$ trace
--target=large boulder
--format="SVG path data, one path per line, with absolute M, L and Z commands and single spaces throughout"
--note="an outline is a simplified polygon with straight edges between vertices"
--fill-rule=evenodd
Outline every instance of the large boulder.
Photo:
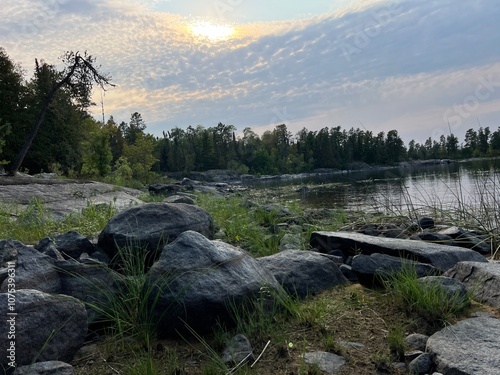
M 464 284 L 466 289 L 472 293 L 475 299 L 496 308 L 500 308 L 500 264 L 498 263 L 459 262 L 444 274 L 444 275 L 460 281 Z
M 75 231 L 69 231 L 69 232 L 55 236 L 55 243 L 58 250 L 66 259 L 70 258 L 74 259 L 78 259 L 81 255 L 83 253 L 91 254 L 95 249 L 93 244 L 84 236 Z
M 54 260 L 48 256 L 43 254 L 31 247 L 16 244 L 15 269 L 15 285 L 16 289 L 34 289 L 48 293 L 59 293 L 61 285 L 60 279 L 54 267 Z M 8 290 L 8 280 L 4 280 L 0 288 L 3 293 Z
M 115 306 L 113 302 L 120 292 L 120 287 L 122 284 L 123 276 L 109 268 L 105 264 L 89 259 L 88 264 L 81 263 L 73 260 L 57 261 L 56 266 L 61 282 L 61 289 L 60 293 L 77 298 L 85 304 L 89 324 L 97 322 L 103 318 L 102 314 L 107 308 L 111 309 Z
M 500 367 L 500 357 L 498 354 L 500 351 L 500 320 L 490 317 L 478 317 L 461 321 L 455 325 L 449 326 L 434 334 L 428 339 L 426 350 L 431 356 L 438 371 L 446 375 L 467 375 L 498 374 Z
M 270 256 L 262 257 L 257 259 L 262 266 L 275 276 L 276 279 L 289 294 L 303 298 L 310 294 L 314 294 L 335 286 L 347 284 L 348 282 L 338 267 L 328 256 L 311 251 L 287 250 Z
M 160 203 L 151 203 L 131 208 L 120 213 L 112 218 L 100 234 L 98 240 L 98 246 L 112 259 L 117 253 L 118 248 L 133 247 L 144 249 L 154 254 L 150 262 L 156 260 L 164 245 L 173 241 L 182 233 L 188 230 L 196 231 L 212 239 L 213 234 L 213 220 L 207 212 L 198 206 L 181 203 L 176 204 Z
M 14 297 L 6 293 L 0 293 L 0 314 L 3 318 L 0 321 L 0 348 L 1 352 L 9 354 L 0 356 L 0 365 L 4 368 L 13 367 L 8 364 L 13 360 L 17 366 L 29 365 L 34 362 L 39 362 L 57 360 L 69 362 L 84 343 L 87 332 L 87 318 L 84 305 L 76 299 L 68 296 L 47 294 L 36 290 L 23 289 L 17 290 Z M 18 315 L 11 315 L 14 311 Z M 10 336 L 11 332 L 14 336 Z
M 217 322 L 232 322 L 232 308 L 244 306 L 251 308 L 249 302 L 260 297 L 263 298 L 275 292 L 283 292 L 276 279 L 249 254 L 237 248 L 219 241 L 211 241 L 199 233 L 192 231 L 186 231 L 170 244 L 164 247 L 159 260 L 148 271 L 144 289 L 149 296 L 149 307 L 153 312 L 153 318 L 158 321 L 158 337 L 164 337 L 178 330 L 184 330 L 186 324 L 198 331 L 209 331 Z
M 451 268 L 457 263 L 461 261 L 466 261 L 487 262 L 486 258 L 475 251 L 458 247 L 437 244 L 411 240 L 368 236 L 363 234 L 348 232 L 313 232 L 311 236 L 310 242 L 312 246 L 325 253 L 330 253 L 341 250 L 345 257 L 352 256 L 359 254 L 369 255 L 375 253 L 379 253 L 413 260 L 418 262 L 430 264 L 442 272 L 444 272 Z

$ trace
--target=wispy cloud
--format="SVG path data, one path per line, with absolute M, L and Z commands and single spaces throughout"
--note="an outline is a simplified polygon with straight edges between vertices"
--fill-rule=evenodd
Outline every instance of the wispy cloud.
M 106 112 L 125 122 L 133 111 L 141 112 L 149 125 L 148 130 L 157 134 L 170 127 L 203 124 L 210 127 L 220 121 L 243 127 L 261 128 L 284 122 L 294 129 L 340 125 L 347 127 L 363 124 L 375 130 L 397 129 L 403 134 L 414 137 L 429 133 L 429 129 L 443 126 L 443 113 L 472 94 L 479 79 L 499 71 L 500 51 L 497 47 L 500 33 L 497 23 L 500 18 L 500 3 L 494 0 L 425 2 L 414 0 L 396 1 L 361 1 L 349 9 L 307 19 L 234 25 L 236 33 L 228 40 L 215 43 L 197 38 L 190 31 L 190 19 L 183 15 L 155 12 L 155 1 L 81 0 L 76 1 L 48 0 L 44 6 L 33 0 L 7 0 L 0 13 L 8 22 L 0 27 L 0 36 L 9 55 L 30 70 L 35 56 L 54 63 L 64 50 L 87 50 L 98 58 L 104 70 L 110 72 L 117 87 L 105 93 Z M 500 99 L 500 87 L 495 89 L 473 114 L 462 120 L 461 129 L 474 117 L 499 115 L 492 104 Z M 28 27 L 35 18 L 38 24 Z

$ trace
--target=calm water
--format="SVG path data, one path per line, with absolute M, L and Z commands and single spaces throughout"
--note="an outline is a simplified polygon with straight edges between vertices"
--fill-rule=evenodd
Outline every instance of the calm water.
M 378 210 L 400 212 L 409 209 L 421 209 L 431 207 L 447 209 L 459 208 L 459 202 L 467 209 L 487 204 L 500 209 L 500 159 L 478 160 L 430 166 L 399 168 L 395 168 L 386 170 L 353 172 L 325 177 L 297 181 L 293 181 L 294 186 L 307 185 L 311 190 L 307 193 L 293 193 L 310 206 L 331 208 L 336 207 L 352 210 L 373 211 Z

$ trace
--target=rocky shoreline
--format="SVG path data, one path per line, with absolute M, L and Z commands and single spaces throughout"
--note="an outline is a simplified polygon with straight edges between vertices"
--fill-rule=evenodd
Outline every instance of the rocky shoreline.
M 487 243 L 485 234 L 458 227 L 438 226 L 431 217 L 420 218 L 411 229 L 394 224 L 368 224 L 351 227 L 352 231 L 313 232 L 309 244 L 311 251 L 304 251 L 294 228 L 301 222 L 284 207 L 270 204 L 269 209 L 279 213 L 280 221 L 275 230 L 287 232 L 280 240 L 280 253 L 258 258 L 239 248 L 214 239 L 215 230 L 211 216 L 195 204 L 194 192 L 211 192 L 227 195 L 245 191 L 245 187 L 224 182 L 204 182 L 185 178 L 177 183 L 149 185 L 149 192 L 167 196 L 162 203 L 145 203 L 137 199 L 142 191 L 85 181 L 26 183 L 17 186 L 14 193 L 29 195 L 36 191 L 61 216 L 75 208 L 74 200 L 82 203 L 93 197 L 107 203 L 116 202 L 115 195 L 127 194 L 123 205 L 93 243 L 74 231 L 41 240 L 33 247 L 7 239 L 0 239 L 0 314 L 8 316 L 10 280 L 15 273 L 16 299 L 16 366 L 14 374 L 39 374 L 45 371 L 55 374 L 73 374 L 70 363 L 78 352 L 85 349 L 84 343 L 99 318 L 99 311 L 91 307 L 106 302 L 95 286 L 105 286 L 108 293 L 120 295 L 125 278 L 118 272 L 119 266 L 111 261 L 120 247 L 132 243 L 138 248 L 150 250 L 152 256 L 147 259 L 145 290 L 155 290 L 149 308 L 160 322 L 157 332 L 158 337 L 169 337 L 173 331 L 185 329 L 186 324 L 200 331 L 224 321 L 230 323 L 228 300 L 240 304 L 260 296 L 262 284 L 277 294 L 286 293 L 301 298 L 333 288 L 357 283 L 366 288 L 375 288 L 382 275 L 401 269 L 411 262 L 424 282 L 437 284 L 453 293 L 470 293 L 478 301 L 494 309 L 500 309 L 500 264 L 489 261 L 498 244 Z M 494 374 L 500 365 L 496 352 L 500 347 L 500 324 L 497 316 L 480 314 L 438 331 L 430 336 L 406 337 L 408 350 L 405 363 L 393 364 L 417 374 Z M 327 352 L 305 352 L 304 359 L 333 375 L 343 367 L 347 359 Z M 11 344 L 6 334 L 0 337 L 0 349 L 7 352 Z M 167 289 L 159 287 L 164 273 L 173 277 Z M 1 320 L 0 333 L 9 331 L 9 321 Z M 14 371 L 5 358 L 0 358 L 2 368 Z M 12 183 L 4 191 L 4 199 L 12 194 Z M 321 215 L 320 209 L 303 215 Z M 65 201 L 65 207 L 59 208 L 57 201 Z M 30 365 L 35 356 L 38 363 Z
M 175 173 L 167 173 L 167 177 L 179 180 L 186 178 L 199 181 L 211 183 L 225 183 L 238 185 L 242 185 L 259 182 L 278 181 L 284 182 L 289 181 L 317 178 L 339 175 L 344 175 L 357 172 L 378 171 L 390 170 L 404 168 L 417 168 L 422 167 L 456 163 L 457 161 L 450 159 L 431 159 L 427 160 L 419 160 L 407 162 L 401 162 L 396 165 L 390 166 L 371 166 L 366 163 L 358 162 L 348 164 L 345 169 L 327 168 L 316 169 L 311 172 L 292 174 L 270 175 L 257 176 L 248 174 L 243 174 L 230 170 L 211 170 L 203 172 L 195 172 L 185 173 L 181 172 Z
M 289 245 L 277 254 L 257 259 L 245 251 L 213 238 L 214 228 L 210 215 L 194 204 L 180 203 L 148 203 L 126 209 L 111 219 L 99 236 L 97 243 L 92 243 L 78 233 L 70 232 L 51 239 L 42 239 L 34 248 L 8 239 L 0 240 L 1 273 L 0 314 L 7 315 L 11 269 L 15 269 L 17 327 L 16 366 L 28 366 L 28 370 L 16 369 L 15 374 L 36 374 L 29 365 L 40 349 L 44 348 L 37 358 L 47 368 L 64 367 L 64 374 L 70 373 L 67 364 L 82 347 L 88 331 L 98 319 L 99 312 L 89 306 L 104 302 L 93 285 L 106 285 L 112 293 L 119 293 L 123 276 L 115 271 L 116 266 L 111 262 L 120 244 L 134 243 L 137 248 L 148 249 L 155 254 L 146 270 L 146 290 L 156 290 L 150 300 L 150 308 L 159 321 L 157 337 L 168 337 L 172 332 L 185 329 L 185 323 L 201 332 L 217 323 L 230 321 L 228 301 L 239 304 L 258 297 L 263 284 L 277 293 L 291 293 L 301 298 L 349 283 L 360 283 L 366 287 L 371 288 L 381 274 L 399 269 L 411 261 L 426 282 L 438 283 L 452 292 L 457 290 L 468 291 L 479 301 L 495 308 L 500 308 L 500 265 L 488 262 L 480 234 L 457 228 L 431 232 L 435 225 L 429 217 L 418 222 L 422 235 L 407 239 L 396 238 L 397 228 L 381 228 L 366 226 L 355 232 L 314 232 L 311 237 L 312 251 L 301 251 Z M 425 339 L 416 352 L 408 353 L 407 369 L 422 375 L 435 370 L 445 374 L 491 374 L 498 369 L 498 357 L 491 352 L 500 345 L 500 325 L 495 317 L 482 315 L 450 326 Z M 320 366 L 331 353 L 306 354 L 310 361 Z M 0 348 L 6 353 L 10 344 L 6 334 L 0 337 Z M 159 288 L 164 273 L 171 277 L 168 288 Z M 471 343 L 460 358 L 450 346 L 460 352 L 465 340 Z M 8 332 L 8 322 L 0 321 L 0 332 Z M 0 357 L 3 368 L 9 368 L 9 362 Z M 56 332 L 55 337 L 47 342 L 50 332 Z M 283 222 L 288 220 L 284 211 Z M 37 329 L 42 323 L 45 329 Z

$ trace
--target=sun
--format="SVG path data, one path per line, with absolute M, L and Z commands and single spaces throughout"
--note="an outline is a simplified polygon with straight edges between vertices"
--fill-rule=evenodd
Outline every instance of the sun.
M 208 39 L 213 42 L 222 41 L 229 39 L 233 35 L 235 31 L 233 26 L 226 24 L 214 23 L 206 21 L 196 21 L 190 25 L 191 30 L 192 34 L 200 38 Z

